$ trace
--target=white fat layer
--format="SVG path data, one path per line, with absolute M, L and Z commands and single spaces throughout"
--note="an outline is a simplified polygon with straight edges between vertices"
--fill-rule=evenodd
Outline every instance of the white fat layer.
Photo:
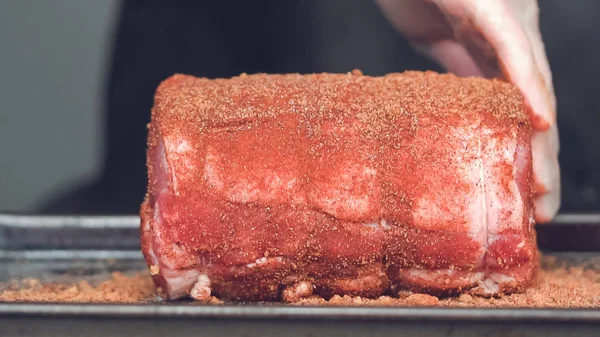
M 391 226 L 389 225 L 387 220 L 385 219 L 381 219 L 380 222 L 380 226 L 385 230 L 390 230 L 391 228 Z
M 451 128 L 447 137 L 451 138 L 453 143 L 457 144 L 453 149 L 455 156 L 451 157 L 448 165 L 449 171 L 439 173 L 446 176 L 451 176 L 457 180 L 457 185 L 451 184 L 441 189 L 430 189 L 415 198 L 413 202 L 412 216 L 415 223 L 422 228 L 433 229 L 442 224 L 448 224 L 452 225 L 463 223 L 467 226 L 466 230 L 471 238 L 485 248 L 487 237 L 487 216 L 485 207 L 486 201 L 484 169 L 484 164 L 481 153 L 481 141 L 477 125 L 472 126 Z M 456 194 L 456 189 L 459 185 L 470 186 L 468 191 L 460 191 L 465 194 L 460 198 L 451 198 Z M 425 181 L 440 179 L 438 177 L 424 177 Z M 472 148 L 475 143 L 480 144 L 477 149 Z M 458 215 L 456 210 L 463 210 Z M 477 154 L 473 154 L 473 150 L 477 150 Z M 483 258 L 484 248 L 481 252 Z
M 262 178 L 250 180 L 243 177 L 238 177 L 228 180 L 223 177 L 230 177 L 228 171 L 220 166 L 221 159 L 218 153 L 214 149 L 208 148 L 206 157 L 203 176 L 209 187 L 223 193 L 226 199 L 231 202 L 239 203 L 263 202 L 267 203 L 278 198 L 283 192 L 284 196 L 289 191 L 294 189 L 298 183 L 298 179 L 290 172 L 284 173 L 278 172 L 268 169 L 260 170 Z M 304 198 L 302 195 L 294 194 L 291 201 L 295 204 L 300 204 L 304 202 Z
M 161 247 L 166 247 L 166 244 L 162 237 L 162 233 L 166 230 L 162 228 L 164 225 L 162 221 L 163 218 L 160 212 L 160 207 L 158 201 L 154 206 L 154 216 L 153 214 L 154 222 L 154 231 L 153 229 L 154 238 L 152 248 L 152 254 L 155 254 L 154 250 L 154 246 Z M 175 269 L 175 263 L 171 262 L 166 256 L 162 255 L 160 260 L 161 264 L 165 267 L 171 269 Z M 159 252 L 160 255 L 160 249 Z
M 178 185 L 180 180 L 187 180 L 189 179 L 189 173 L 193 171 L 193 165 L 191 157 L 193 157 L 190 153 L 193 149 L 187 140 L 180 136 L 164 137 L 164 150 L 166 151 L 166 155 L 165 155 L 167 162 L 171 163 L 169 172 L 171 176 L 171 184 L 175 195 L 179 195 Z
M 522 239 L 522 236 L 518 234 L 503 234 L 491 233 L 488 237 L 488 241 L 489 245 L 491 245 L 497 241 L 502 239 L 507 240 L 505 239 Z M 517 248 L 521 248 L 524 246 L 525 242 L 522 240 L 520 240 L 520 242 L 517 247 Z
M 257 259 L 256 258 L 255 262 L 247 264 L 246 267 L 251 268 L 257 267 L 268 263 L 269 262 L 274 262 L 281 263 L 283 262 L 283 258 L 281 257 L 275 257 L 271 258 L 264 257 Z
M 439 281 L 445 278 L 449 277 L 458 278 L 462 282 L 466 284 L 471 284 L 479 281 L 485 276 L 484 272 L 476 272 L 462 271 L 454 269 L 429 270 L 417 269 L 410 269 L 406 271 L 405 275 L 409 277 L 417 279 L 421 279 L 431 281 Z
M 498 233 L 503 229 L 517 229 L 522 226 L 523 212 L 523 200 L 520 194 L 516 180 L 517 168 L 515 161 L 515 155 L 517 150 L 516 131 L 514 129 L 512 137 L 505 137 L 501 138 L 493 137 L 488 137 L 487 142 L 483 149 L 484 157 L 486 182 L 488 187 L 486 192 L 488 219 L 488 229 L 490 237 Z M 504 169 L 509 164 L 512 168 L 511 178 L 507 184 Z
M 245 203 L 254 202 L 258 201 L 258 198 L 261 191 L 257 183 L 244 178 L 241 178 L 227 191 L 226 195 L 228 200 L 235 203 Z
M 493 280 L 489 278 L 487 278 L 480 282 L 480 290 L 486 295 L 492 295 L 498 293 L 499 289 L 499 285 Z
M 363 223 L 363 225 L 371 228 L 376 229 L 390 230 L 391 228 L 387 220 L 382 218 L 382 219 L 379 220 L 374 222 L 367 223 Z
M 180 154 L 183 154 L 191 150 L 193 150 L 192 149 L 189 144 L 185 139 L 181 139 L 177 145 L 174 151 Z
M 478 153 L 479 175 L 479 186 L 483 193 L 483 197 L 479 198 L 480 200 L 479 206 L 481 210 L 481 222 L 482 224 L 481 229 L 481 233 L 482 237 L 479 242 L 483 242 L 483 246 L 486 252 L 487 252 L 489 245 L 489 215 L 487 211 L 487 189 L 486 184 L 484 163 L 482 151 L 482 135 L 480 132 L 478 139 Z M 483 255 L 481 261 L 482 264 L 485 264 L 485 255 Z
M 311 283 L 306 281 L 302 281 L 304 282 L 299 282 L 299 283 L 295 285 L 294 289 L 295 293 L 302 295 L 305 294 L 312 293 L 313 287 Z
M 372 193 L 356 193 L 354 188 L 359 184 L 366 185 L 369 190 L 375 192 L 378 188 L 376 182 L 377 170 L 366 165 L 349 162 L 339 166 L 338 174 L 326 177 L 329 188 L 325 190 L 316 190 L 309 193 L 309 198 L 320 210 L 337 218 L 360 217 L 367 213 L 372 209 L 374 201 Z
M 149 240 L 148 247 L 147 251 L 149 260 L 151 265 L 158 265 L 159 263 L 154 250 L 154 240 Z M 150 219 L 146 221 L 145 221 L 143 225 L 143 229 L 144 231 L 148 231 L 151 229 L 150 224 L 151 220 Z
M 170 299 L 175 299 L 183 297 L 187 295 L 192 287 L 199 281 L 199 277 L 202 273 L 198 270 L 192 269 L 184 271 L 180 270 L 174 270 L 162 268 L 161 271 L 161 275 L 164 279 L 166 283 L 166 290 L 168 294 Z
M 507 275 L 502 273 L 493 273 L 489 275 L 489 278 L 500 284 L 514 282 L 515 280 L 516 279 L 512 276 Z
M 219 173 L 216 168 L 218 167 L 218 157 L 215 155 L 213 150 L 210 147 L 207 152 L 204 170 L 204 177 L 207 182 L 208 186 L 217 190 L 222 190 L 224 186 L 224 183 Z
M 485 295 L 493 295 L 498 293 L 503 285 L 511 283 L 515 281 L 514 277 L 505 274 L 497 273 L 492 273 L 480 283 L 480 290 L 482 290 Z
M 309 297 L 313 292 L 313 286 L 310 282 L 306 281 L 302 281 L 292 285 L 288 286 L 283 289 L 281 296 L 284 301 L 291 302 L 297 301 L 303 298 Z
M 167 171 L 171 174 L 171 186 L 173 190 L 175 195 L 179 195 L 178 186 L 178 181 L 176 173 L 174 168 L 169 166 L 165 166 L 170 168 Z M 165 141 L 165 146 L 164 150 L 169 152 L 170 154 L 172 151 L 172 144 L 166 140 Z M 165 162 L 168 163 L 168 161 L 165 154 L 162 156 L 165 158 Z
M 193 286 L 190 292 L 190 296 L 196 300 L 205 301 L 210 298 L 211 294 L 211 283 L 210 279 L 207 274 L 203 273 L 198 276 L 197 281 Z

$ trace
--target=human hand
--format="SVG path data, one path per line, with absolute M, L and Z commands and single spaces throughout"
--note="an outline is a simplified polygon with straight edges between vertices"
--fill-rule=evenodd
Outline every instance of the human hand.
M 552 77 L 539 30 L 537 0 L 376 0 L 384 13 L 394 26 L 405 35 L 416 49 L 439 63 L 449 71 L 460 76 L 501 77 L 515 84 L 521 91 L 527 105 L 533 129 L 532 138 L 532 147 L 535 194 L 535 218 L 538 223 L 548 222 L 554 217 L 560 205 L 560 173 L 558 161 L 559 139 L 556 121 L 556 102 L 552 82 Z

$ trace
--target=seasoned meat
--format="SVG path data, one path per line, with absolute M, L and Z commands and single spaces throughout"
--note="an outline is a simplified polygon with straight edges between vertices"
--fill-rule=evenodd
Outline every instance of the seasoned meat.
M 466 292 L 490 295 L 520 291 L 529 285 L 537 270 L 537 252 L 532 205 L 531 128 L 520 93 L 511 83 L 428 72 L 409 72 L 378 77 L 364 76 L 357 71 L 346 74 L 243 75 L 230 79 L 207 79 L 175 74 L 157 88 L 149 131 L 147 161 L 149 179 L 148 192 L 141 208 L 143 251 L 157 287 L 166 298 L 173 299 L 190 295 L 201 300 L 213 295 L 232 300 L 297 300 L 315 293 L 320 295 L 345 294 L 371 297 L 401 290 L 423 291 L 438 294 Z

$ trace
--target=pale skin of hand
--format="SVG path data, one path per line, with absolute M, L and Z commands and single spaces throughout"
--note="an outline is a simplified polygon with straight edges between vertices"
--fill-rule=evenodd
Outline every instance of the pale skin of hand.
M 560 205 L 560 173 L 558 161 L 559 139 L 556 121 L 556 103 L 550 69 L 539 29 L 539 10 L 537 0 L 376 0 L 385 15 L 396 28 L 405 35 L 416 49 L 437 62 L 449 71 L 460 76 L 496 77 L 508 80 L 519 88 L 524 97 L 533 127 L 532 142 L 535 200 L 535 220 L 539 223 L 549 222 L 555 215 Z

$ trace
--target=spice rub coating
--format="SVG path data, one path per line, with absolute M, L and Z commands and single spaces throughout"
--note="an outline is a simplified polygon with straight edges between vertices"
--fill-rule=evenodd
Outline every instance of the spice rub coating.
M 523 290 L 535 276 L 537 251 L 533 226 L 530 126 L 521 95 L 513 85 L 500 81 L 425 72 L 409 72 L 378 77 L 364 76 L 357 71 L 348 74 L 276 75 L 256 74 L 213 80 L 175 74 L 157 88 L 148 137 L 148 193 L 141 210 L 143 250 L 157 285 L 169 299 L 189 295 L 208 298 L 211 293 L 226 298 L 246 300 L 280 299 L 333 294 L 373 297 L 405 289 L 435 293 L 469 292 L 481 294 L 497 294 Z

